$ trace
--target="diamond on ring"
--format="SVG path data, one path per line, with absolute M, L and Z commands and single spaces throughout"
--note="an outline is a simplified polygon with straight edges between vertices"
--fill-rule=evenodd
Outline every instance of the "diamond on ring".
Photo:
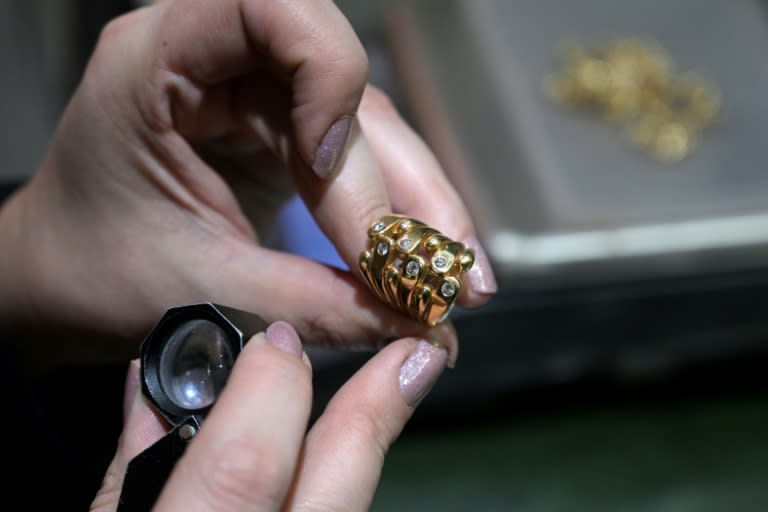
M 405 267 L 405 274 L 410 278 L 416 277 L 421 270 L 421 265 L 416 261 L 412 260 L 407 263 Z
M 433 260 L 433 264 L 437 270 L 444 270 L 447 266 L 448 263 L 446 258 L 442 256 L 438 256 Z
M 403 250 L 408 250 L 412 247 L 413 241 L 408 238 L 403 238 L 398 241 L 398 246 Z

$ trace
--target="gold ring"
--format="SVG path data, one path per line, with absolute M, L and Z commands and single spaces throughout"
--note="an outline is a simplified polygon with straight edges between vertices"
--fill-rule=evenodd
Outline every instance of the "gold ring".
M 450 312 L 462 287 L 462 275 L 472 268 L 475 256 L 474 251 L 463 244 L 452 240 L 419 220 L 399 215 L 386 215 L 371 224 L 368 231 L 369 247 L 360 254 L 359 266 L 365 281 L 373 292 L 384 302 L 422 323 L 433 326 L 445 319 Z

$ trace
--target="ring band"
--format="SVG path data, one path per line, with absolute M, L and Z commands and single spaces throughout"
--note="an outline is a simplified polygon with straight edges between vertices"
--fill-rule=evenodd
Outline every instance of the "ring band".
M 474 251 L 463 244 L 452 240 L 419 220 L 399 215 L 386 215 L 374 222 L 368 230 L 369 247 L 360 254 L 359 266 L 365 281 L 373 292 L 384 302 L 422 323 L 433 326 L 445 319 L 450 312 L 462 287 L 462 275 L 473 267 L 475 256 Z

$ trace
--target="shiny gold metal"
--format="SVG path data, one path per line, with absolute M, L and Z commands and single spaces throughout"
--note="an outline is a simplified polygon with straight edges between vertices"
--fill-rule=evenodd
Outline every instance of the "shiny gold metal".
M 676 73 L 671 57 L 657 42 L 638 38 L 617 38 L 601 46 L 589 48 L 572 41 L 562 47 L 563 65 L 561 71 L 545 78 L 545 89 L 551 99 L 564 106 L 589 110 L 609 121 L 622 123 L 626 126 L 629 140 L 660 161 L 670 163 L 682 160 L 692 149 L 701 132 L 716 120 L 721 109 L 721 97 L 716 87 L 701 77 L 690 73 Z
M 474 264 L 474 251 L 463 244 L 452 240 L 419 220 L 395 214 L 385 216 L 372 223 L 368 230 L 368 248 L 360 253 L 359 262 L 361 274 L 371 290 L 384 302 L 422 323 L 433 326 L 445 319 L 450 312 L 462 288 L 462 277 Z

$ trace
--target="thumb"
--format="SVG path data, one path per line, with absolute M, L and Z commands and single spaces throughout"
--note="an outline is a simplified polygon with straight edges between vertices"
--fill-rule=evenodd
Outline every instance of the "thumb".
M 116 453 L 107 470 L 101 486 L 91 506 L 91 512 L 114 512 L 117 507 L 127 467 L 131 459 L 165 435 L 167 428 L 165 422 L 148 404 L 143 398 L 139 384 L 140 370 L 140 364 L 138 359 L 130 362 L 126 378 L 125 394 L 126 412 L 124 428 L 119 439 Z

